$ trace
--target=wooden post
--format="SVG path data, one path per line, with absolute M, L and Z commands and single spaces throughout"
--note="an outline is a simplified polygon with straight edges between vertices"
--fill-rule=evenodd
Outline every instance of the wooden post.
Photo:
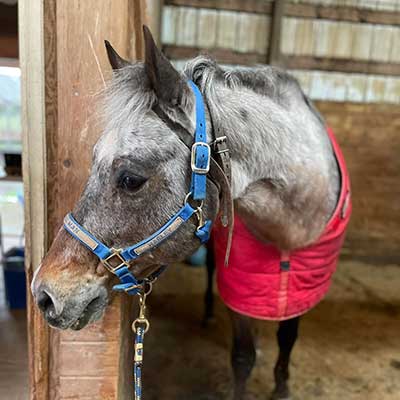
M 148 23 L 149 27 L 158 46 L 161 46 L 161 33 L 162 15 L 162 11 L 164 0 L 147 0 L 147 15 Z
M 95 94 L 103 89 L 110 70 L 104 48 L 104 39 L 110 40 L 123 57 L 134 57 L 140 49 L 142 23 L 144 12 L 142 0 L 31 0 L 19 2 L 20 39 L 23 97 L 24 178 L 26 205 L 27 276 L 29 284 L 34 270 L 39 264 L 61 223 L 64 214 L 71 209 L 78 198 L 88 175 L 91 157 L 91 149 L 102 130 L 92 117 L 95 107 Z M 128 318 L 129 303 L 117 297 L 102 321 L 80 332 L 60 332 L 49 329 L 35 306 L 29 293 L 28 304 L 29 351 L 31 384 L 30 400 L 79 399 L 127 399 L 131 394 L 130 364 Z
M 46 129 L 44 84 L 45 80 L 43 31 L 43 3 L 37 1 L 19 2 L 20 40 L 20 64 L 22 72 L 22 124 L 24 128 L 23 137 L 23 168 L 25 203 L 26 268 L 28 285 L 32 278 L 34 268 L 38 266 L 46 251 L 47 244 L 46 157 Z M 30 399 L 45 400 L 49 399 L 49 329 L 36 308 L 32 303 L 32 298 L 28 295 L 28 339 L 29 353 Z M 36 23 L 23 23 L 30 20 Z M 33 64 L 36 68 L 30 68 Z
M 281 35 L 282 27 L 282 23 L 285 11 L 285 6 L 286 0 L 275 0 L 274 3 L 271 18 L 271 29 L 269 45 L 268 62 L 270 65 L 274 65 L 279 66 L 281 63 L 281 41 L 282 33 Z

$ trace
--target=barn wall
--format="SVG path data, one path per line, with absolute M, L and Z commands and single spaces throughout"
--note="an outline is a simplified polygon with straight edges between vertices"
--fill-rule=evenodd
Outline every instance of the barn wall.
M 400 0 L 366 1 L 320 1 L 287 1 L 281 23 L 281 57 L 278 64 L 290 70 L 299 78 L 307 94 L 316 100 L 324 100 L 373 103 L 380 102 L 400 104 Z M 166 0 L 163 12 L 161 37 L 166 54 L 180 66 L 189 58 L 199 53 L 209 53 L 216 57 L 219 62 L 226 64 L 243 64 L 268 63 L 271 40 L 270 36 L 274 10 L 274 2 L 253 0 L 248 2 L 230 1 Z
M 367 251 L 381 258 L 391 254 L 399 254 L 399 237 L 397 233 L 400 229 L 399 204 L 398 200 L 400 171 L 398 154 L 400 150 L 399 130 L 400 78 L 400 0 L 371 1 L 367 0 L 287 0 L 281 17 L 280 54 L 278 65 L 285 67 L 297 77 L 305 92 L 312 98 L 335 131 L 342 146 L 348 163 L 353 184 L 354 214 L 346 243 L 354 255 L 362 256 Z M 268 63 L 271 44 L 272 22 L 274 18 L 274 1 L 196 0 L 166 0 L 163 12 L 161 37 L 165 52 L 180 69 L 186 60 L 200 53 L 209 53 L 224 65 Z
M 399 106 L 387 104 L 364 104 L 329 102 L 317 102 L 317 106 L 335 132 L 337 136 L 345 156 L 351 177 L 353 198 L 353 214 L 347 237 L 346 246 L 348 253 L 354 258 L 373 260 L 377 263 L 398 263 L 400 255 L 400 237 L 398 233 L 400 229 L 400 156 L 400 117 Z

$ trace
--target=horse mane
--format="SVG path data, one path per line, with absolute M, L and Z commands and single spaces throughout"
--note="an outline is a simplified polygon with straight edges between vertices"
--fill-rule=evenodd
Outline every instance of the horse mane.
M 257 65 L 253 67 L 235 66 L 221 66 L 211 57 L 202 55 L 195 58 L 187 62 L 184 68 L 183 72 L 187 79 L 193 80 L 201 89 L 205 93 L 212 94 L 215 83 L 220 83 L 234 90 L 244 88 L 251 90 L 255 93 L 263 96 L 267 96 L 272 99 L 281 106 L 286 106 L 290 104 L 295 100 L 299 100 L 304 101 L 314 115 L 323 123 L 323 118 L 303 91 L 297 79 L 292 75 L 286 71 L 277 67 L 265 65 Z
M 303 92 L 296 78 L 284 70 L 273 66 L 258 65 L 253 67 L 235 66 L 221 66 L 212 58 L 208 56 L 199 56 L 186 63 L 182 73 L 185 79 L 190 79 L 198 85 L 207 98 L 213 98 L 219 83 L 233 90 L 248 89 L 259 95 L 267 96 L 281 106 L 288 107 L 295 101 L 301 101 L 305 103 L 313 114 L 323 123 L 323 119 L 310 100 Z M 102 113 L 106 116 L 109 123 L 118 123 L 130 118 L 134 115 L 143 115 L 152 109 L 157 100 L 155 95 L 150 87 L 143 62 L 135 62 L 130 65 L 114 72 L 113 77 L 108 83 L 103 95 L 103 104 Z

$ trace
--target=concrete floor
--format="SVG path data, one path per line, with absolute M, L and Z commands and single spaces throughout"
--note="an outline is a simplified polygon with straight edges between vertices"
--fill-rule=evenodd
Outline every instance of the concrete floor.
M 293 400 L 400 400 L 400 267 L 395 265 L 375 266 L 357 262 L 342 261 L 330 292 L 326 299 L 306 315 L 301 322 L 299 339 L 293 354 L 291 366 L 291 383 Z M 217 317 L 215 323 L 207 329 L 201 328 L 202 305 L 204 270 L 185 267 L 174 267 L 174 271 L 170 271 L 157 284 L 150 301 L 152 327 L 145 339 L 144 396 L 145 400 L 218 400 L 227 399 L 231 384 L 229 361 L 229 352 L 231 335 L 229 322 L 224 306 L 218 301 L 216 308 Z M 275 337 L 276 323 L 256 322 L 255 329 L 258 334 L 258 361 L 249 383 L 248 400 L 267 400 L 273 386 L 272 371 L 277 352 Z M 166 291 L 166 287 L 173 287 L 175 282 L 176 292 Z M 169 280 L 168 285 L 163 285 L 163 280 Z

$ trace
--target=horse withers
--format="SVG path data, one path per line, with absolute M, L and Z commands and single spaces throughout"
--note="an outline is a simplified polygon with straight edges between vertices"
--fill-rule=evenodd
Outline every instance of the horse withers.
M 69 231 L 61 228 L 36 273 L 32 283 L 32 292 L 39 308 L 51 326 L 62 329 L 80 329 L 101 317 L 110 299 L 112 280 L 95 249 L 102 244 L 106 250 L 123 248 L 132 249 L 130 259 L 122 258 L 119 252 L 111 255 L 122 262 L 138 281 L 152 275 L 163 265 L 185 259 L 200 246 L 199 229 L 214 221 L 213 239 L 220 291 L 232 317 L 234 335 L 232 357 L 234 376 L 234 400 L 243 400 L 246 381 L 256 360 L 250 318 L 281 320 L 278 337 L 280 352 L 275 369 L 276 387 L 272 396 L 277 400 L 288 397 L 288 369 L 290 354 L 297 337 L 299 317 L 322 298 L 334 269 L 350 212 L 348 179 L 341 154 L 332 135 L 328 135 L 324 121 L 304 94 L 295 79 L 284 71 L 269 66 L 250 68 L 224 68 L 208 57 L 198 57 L 188 62 L 183 73 L 179 73 L 157 48 L 149 31 L 145 28 L 145 62 L 132 63 L 124 60 L 107 44 L 107 51 L 114 74 L 106 93 L 104 105 L 104 131 L 93 150 L 93 165 L 85 188 L 69 219 Z M 221 186 L 213 180 L 205 178 L 208 165 L 197 165 L 197 155 L 209 160 L 216 128 L 220 138 L 226 137 L 230 158 L 231 191 L 236 213 L 229 266 L 225 267 L 226 236 L 219 217 L 226 201 L 220 198 Z M 211 146 L 204 143 L 189 151 L 178 131 L 191 132 L 194 139 L 199 128 L 199 104 L 204 101 L 203 135 Z M 193 185 L 201 201 L 190 207 Z

